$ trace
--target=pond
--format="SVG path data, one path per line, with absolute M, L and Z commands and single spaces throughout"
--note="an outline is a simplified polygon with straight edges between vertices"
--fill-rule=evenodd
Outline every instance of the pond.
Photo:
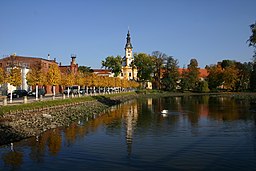
M 38 137 L 33 137 L 22 141 L 0 146 L 0 170 L 111 170 L 122 171 L 127 170 L 131 171 L 136 170 L 238 170 L 256 170 L 256 110 L 255 103 L 252 103 L 248 100 L 237 100 L 231 97 L 207 96 L 186 96 L 184 97 L 174 97 L 139 99 L 130 101 L 114 107 L 97 115 L 93 119 L 81 120 L 71 124 L 67 127 L 54 129 L 46 132 Z M 165 110 L 166 114 L 161 113 Z

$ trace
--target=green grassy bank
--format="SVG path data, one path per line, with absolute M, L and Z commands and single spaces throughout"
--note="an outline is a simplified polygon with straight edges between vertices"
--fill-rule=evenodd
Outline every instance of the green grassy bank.
M 110 99 L 115 99 L 115 97 L 126 96 L 133 95 L 131 96 L 140 97 L 158 97 L 177 96 L 181 96 L 202 95 L 209 95 L 230 96 L 239 99 L 256 99 L 256 93 L 231 92 L 219 93 L 194 93 L 190 92 L 182 93 L 177 93 L 169 92 L 154 90 L 141 90 L 143 91 L 129 92 L 115 94 L 111 94 L 92 96 L 85 96 L 72 98 L 60 99 L 51 100 L 43 101 L 39 101 L 31 103 L 14 105 L 1 106 L 0 109 L 0 115 L 7 113 L 18 111 L 43 108 L 58 106 L 67 104 L 80 103 L 87 101 L 89 101 L 98 100 L 98 101 Z
M 96 100 L 101 101 L 99 100 L 109 99 L 114 97 L 131 95 L 135 95 L 137 93 L 133 92 L 125 92 L 127 93 L 111 94 L 104 95 L 90 96 L 85 96 L 72 98 L 60 99 L 50 100 L 33 102 L 31 103 L 21 104 L 13 105 L 1 106 L 0 109 L 0 115 L 7 113 L 18 111 L 34 109 L 45 108 L 50 107 L 63 105 L 67 104 L 80 103 L 87 101 L 92 101 Z

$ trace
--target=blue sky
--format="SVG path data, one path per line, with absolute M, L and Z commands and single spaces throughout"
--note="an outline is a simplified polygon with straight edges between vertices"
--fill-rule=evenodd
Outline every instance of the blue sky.
M 225 59 L 235 60 L 241 62 L 248 62 L 252 60 L 253 50 L 246 42 L 251 33 L 249 25 L 256 21 L 256 14 L 255 10 L 256 4 L 256 0 L 43 0 L 39 1 L 31 0 L 0 0 L 0 58 L 6 55 L 13 54 L 46 58 L 48 53 L 59 62 L 65 65 L 69 65 L 71 58 L 71 54 L 76 54 L 79 65 L 89 66 L 92 68 L 101 68 L 101 61 L 111 55 L 115 56 L 119 55 L 124 56 L 124 49 L 128 27 L 130 29 L 133 52 L 143 52 L 149 54 L 157 50 L 178 59 L 180 67 L 186 66 L 192 58 L 197 59 L 200 67 L 204 68 L 205 65 L 214 64 Z

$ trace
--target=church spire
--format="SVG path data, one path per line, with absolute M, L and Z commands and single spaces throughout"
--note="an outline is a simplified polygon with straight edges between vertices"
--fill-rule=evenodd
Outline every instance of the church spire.
M 128 31 L 127 36 L 126 40 L 127 38 L 126 46 L 125 44 L 125 49 L 128 48 L 132 48 L 131 40 L 130 35 L 129 29 Z

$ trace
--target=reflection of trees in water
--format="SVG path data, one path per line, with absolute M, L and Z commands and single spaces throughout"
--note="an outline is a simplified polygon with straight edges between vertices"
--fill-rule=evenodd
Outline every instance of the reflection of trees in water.
M 78 128 L 76 127 L 78 127 L 76 123 L 71 123 L 73 124 L 70 124 L 68 128 L 64 129 L 65 140 L 67 141 L 68 146 L 72 145 L 75 141 L 76 140 L 76 136 L 78 132 L 77 133 Z
M 57 155 L 61 148 L 62 137 L 61 136 L 61 132 L 59 128 L 57 128 L 50 132 L 50 135 L 48 141 L 48 147 L 50 154 L 54 156 Z
M 46 143 L 48 138 L 47 139 L 45 138 L 47 134 L 46 133 L 44 134 L 40 137 L 38 139 L 38 141 L 37 141 L 32 145 L 31 146 L 30 158 L 34 161 L 39 162 L 39 163 L 44 161 L 44 156 L 46 147 Z
M 226 120 L 247 119 L 251 119 L 251 115 L 249 111 L 249 105 L 248 107 L 249 102 L 245 100 L 237 100 L 230 97 L 226 97 L 212 96 L 204 95 L 206 96 L 189 96 L 173 97 L 159 98 L 153 99 L 154 109 L 154 113 L 160 113 L 161 110 L 166 109 L 172 111 L 178 112 L 181 114 L 186 114 L 181 116 L 184 120 L 184 117 L 188 119 L 188 121 L 192 125 L 196 126 L 201 118 L 204 117 L 211 118 L 217 120 Z M 160 122 L 164 119 L 160 117 L 158 119 Z M 180 118 L 176 117 L 176 121 Z M 148 109 L 143 108 L 144 111 Z M 146 118 L 149 119 L 151 118 Z
M 249 101 L 239 100 L 234 99 L 230 97 L 211 97 L 209 101 L 209 117 L 214 119 L 217 120 L 226 121 L 230 121 L 240 119 L 246 120 L 249 119 L 250 121 L 251 117 L 251 113 L 249 111 L 249 105 L 248 107 Z
M 11 170 L 15 170 L 17 169 L 22 165 L 23 161 L 23 153 L 19 151 L 13 150 L 13 147 L 11 147 L 11 150 L 2 155 L 2 158 L 4 162 L 4 164 L 12 168 Z

